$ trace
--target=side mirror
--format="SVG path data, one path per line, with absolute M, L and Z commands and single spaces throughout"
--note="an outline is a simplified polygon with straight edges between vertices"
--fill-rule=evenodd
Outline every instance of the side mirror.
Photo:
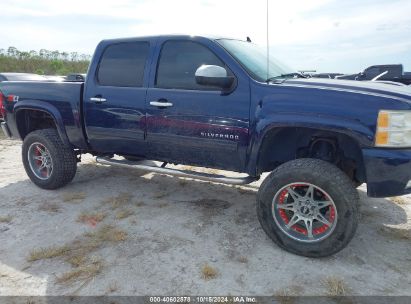
M 227 89 L 231 87 L 234 81 L 234 77 L 230 76 L 227 76 L 227 72 L 226 69 L 220 66 L 212 65 L 202 65 L 196 70 L 195 74 L 196 82 L 201 85 L 218 87 L 223 89 Z

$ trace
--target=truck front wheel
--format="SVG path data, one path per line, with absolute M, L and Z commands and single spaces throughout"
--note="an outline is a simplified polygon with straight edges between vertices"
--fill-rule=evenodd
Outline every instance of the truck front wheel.
M 22 154 L 23 163 L 25 170 L 31 181 L 41 188 L 46 189 L 57 189 L 69 183 L 75 176 L 77 165 L 77 160 L 74 151 L 63 143 L 55 129 L 43 129 L 34 131 L 27 135 L 23 141 Z
M 352 182 L 347 175 L 335 166 L 322 160 L 312 159 L 298 159 L 284 164 L 273 171 L 263 182 L 257 195 L 257 210 L 258 218 L 264 230 L 271 239 L 282 248 L 295 254 L 310 257 L 323 257 L 331 255 L 343 249 L 350 241 L 354 235 L 357 227 L 359 214 L 358 207 L 359 196 Z

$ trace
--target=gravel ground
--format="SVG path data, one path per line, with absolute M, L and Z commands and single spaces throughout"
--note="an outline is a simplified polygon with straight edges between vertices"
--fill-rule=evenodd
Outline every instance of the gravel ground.
M 377 199 L 367 198 L 364 185 L 359 188 L 361 200 L 361 221 L 356 236 L 345 250 L 329 258 L 313 259 L 296 256 L 280 249 L 268 239 L 260 227 L 255 212 L 255 196 L 259 182 L 245 187 L 236 187 L 97 165 L 91 156 L 84 157 L 73 182 L 64 188 L 54 191 L 40 190 L 29 181 L 21 163 L 20 142 L 0 139 L 0 295 L 150 295 L 157 294 L 190 295 L 246 294 L 253 295 L 411 295 L 411 198 Z

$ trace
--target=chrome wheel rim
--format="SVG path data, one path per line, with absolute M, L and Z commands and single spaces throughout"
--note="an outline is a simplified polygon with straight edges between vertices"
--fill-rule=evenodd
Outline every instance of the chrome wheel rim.
M 277 226 L 289 237 L 297 241 L 311 243 L 323 240 L 330 236 L 336 226 L 338 217 L 336 206 L 330 195 L 325 191 L 319 187 L 309 183 L 300 182 L 296 182 L 283 187 L 276 193 L 272 202 L 272 212 L 273 218 Z
M 28 160 L 31 170 L 36 177 L 42 180 L 47 180 L 51 176 L 53 169 L 53 164 L 52 159 L 50 153 L 46 147 L 40 143 L 36 142 L 31 144 L 28 150 Z

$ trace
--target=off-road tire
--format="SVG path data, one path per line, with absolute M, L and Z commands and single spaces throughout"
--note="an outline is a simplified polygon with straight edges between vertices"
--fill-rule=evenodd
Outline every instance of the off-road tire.
M 263 229 L 270 238 L 280 247 L 292 253 L 303 256 L 316 258 L 329 256 L 336 253 L 341 250 L 350 242 L 354 235 L 359 221 L 359 196 L 352 182 L 346 174 L 335 166 L 322 160 L 312 159 L 298 159 L 286 163 L 280 166 L 268 175 L 262 184 L 258 192 L 257 199 L 257 213 L 259 221 Z M 286 185 L 298 182 L 306 182 L 317 186 L 325 190 L 331 197 L 336 207 L 338 215 L 338 219 L 335 227 L 331 234 L 324 239 L 313 243 L 309 243 L 296 240 L 290 237 L 281 230 L 273 218 L 272 207 L 274 197 L 278 191 Z
M 72 181 L 76 173 L 77 165 L 77 160 L 73 149 L 63 143 L 58 133 L 55 129 L 40 129 L 42 130 L 37 130 L 30 133 L 24 138 L 22 150 L 22 156 L 23 164 L 27 174 L 33 183 L 43 189 L 48 189 L 48 190 L 60 188 Z M 50 153 L 52 161 L 52 165 L 53 169 L 50 177 L 45 180 L 39 179 L 33 172 L 30 166 L 28 158 L 28 153 L 30 145 L 37 142 L 40 143 L 46 147 Z

